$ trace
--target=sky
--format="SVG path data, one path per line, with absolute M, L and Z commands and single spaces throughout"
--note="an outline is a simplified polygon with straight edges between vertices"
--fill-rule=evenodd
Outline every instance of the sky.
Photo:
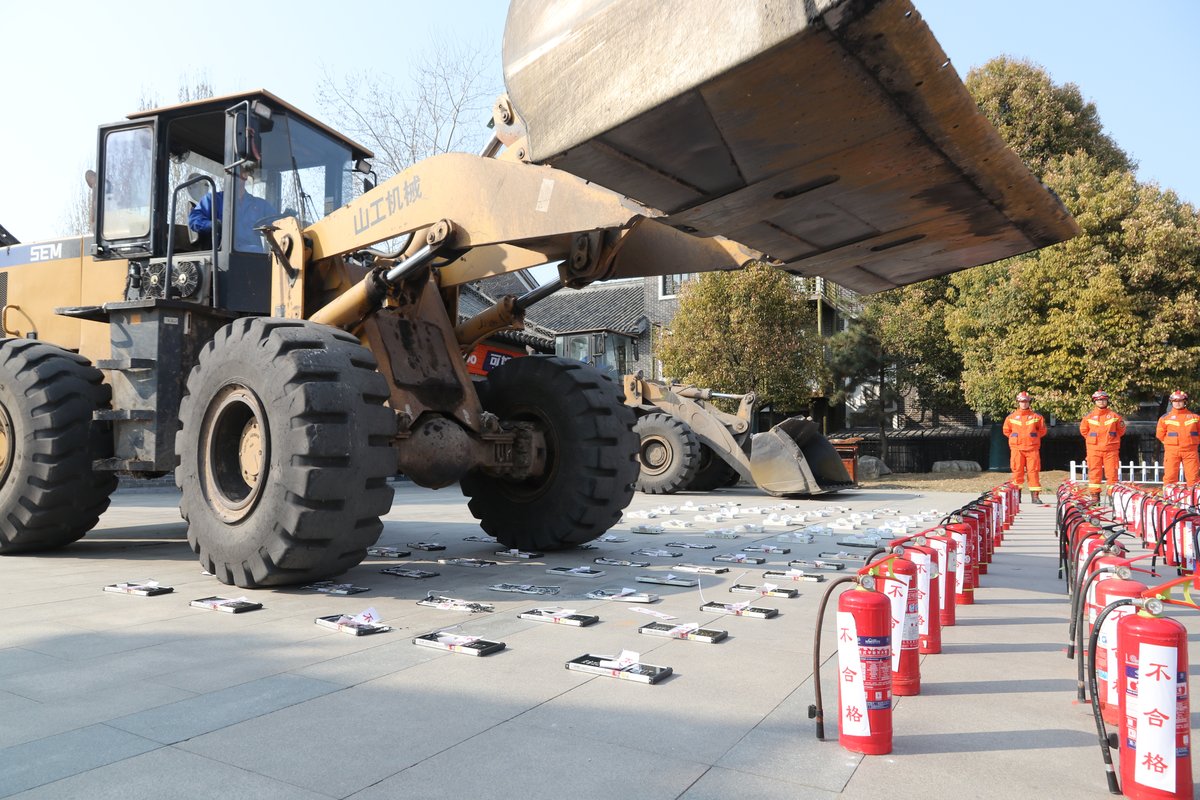
M 239 0 L 182 3 L 160 0 L 55 1 L 0 0 L 0 20 L 7 34 L 0 52 L 3 104 L 0 108 L 0 223 L 21 241 L 38 241 L 61 235 L 72 200 L 82 191 L 82 174 L 94 162 L 97 126 L 135 112 L 144 96 L 174 104 L 179 86 L 206 79 L 219 95 L 263 87 L 319 118 L 329 120 L 316 95 L 324 74 L 338 79 L 368 71 L 402 80 L 422 54 L 455 38 L 494 53 L 495 84 L 501 86 L 500 45 L 507 4 L 502 0 L 440 0 L 436 3 L 399 0 L 385 4 L 354 4 L 297 0 L 272 7 Z M 914 0 L 960 75 L 1000 54 L 1032 60 L 1045 68 L 1057 83 L 1075 83 L 1096 106 L 1108 133 L 1139 163 L 1138 178 L 1175 190 L 1185 201 L 1200 206 L 1200 161 L 1193 144 L 1200 129 L 1200 3 L 1195 0 L 1037 0 Z M 690 0 L 698 9 L 711 0 Z

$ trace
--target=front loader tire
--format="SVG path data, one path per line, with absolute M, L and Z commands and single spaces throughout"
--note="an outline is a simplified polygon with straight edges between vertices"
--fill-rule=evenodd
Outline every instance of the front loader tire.
M 95 526 L 118 482 L 114 473 L 93 470 L 93 460 L 110 455 L 112 443 L 108 426 L 93 422 L 93 412 L 107 407 L 112 393 L 100 373 L 84 357 L 35 340 L 0 339 L 0 555 L 58 548 L 79 539 Z
M 469 509 L 486 531 L 506 546 L 530 550 L 556 550 L 580 545 L 600 536 L 620 519 L 621 512 L 631 500 L 638 469 L 635 457 L 639 441 L 633 431 L 634 413 L 621 400 L 620 387 L 594 368 L 575 360 L 546 356 L 529 356 L 512 359 L 489 373 L 487 381 L 478 387 L 484 408 L 504 421 L 531 422 L 545 433 L 547 450 L 545 474 L 522 481 L 507 480 L 480 472 L 471 472 L 461 480 L 462 491 L 469 499 Z
M 395 472 L 396 458 L 390 442 L 395 430 L 394 414 L 383 405 L 388 395 L 386 381 L 376 370 L 376 359 L 352 335 L 326 326 L 295 320 L 246 318 L 226 326 L 206 345 L 189 377 L 180 410 L 181 429 L 176 438 L 176 483 L 182 491 L 181 512 L 188 525 L 188 540 L 203 566 L 223 583 L 249 588 L 308 582 L 338 574 L 359 563 L 383 530 L 380 516 L 390 510 L 393 492 L 386 479 Z
M 687 488 L 694 478 L 700 463 L 701 443 L 689 426 L 677 417 L 662 413 L 651 413 L 639 419 L 634 428 L 640 439 L 638 455 L 640 471 L 636 486 L 638 491 L 653 494 L 671 494 Z
M 701 451 L 697 468 L 691 482 L 686 488 L 691 491 L 706 492 L 730 486 L 736 485 L 740 477 L 736 469 L 731 466 L 708 445 L 701 443 Z

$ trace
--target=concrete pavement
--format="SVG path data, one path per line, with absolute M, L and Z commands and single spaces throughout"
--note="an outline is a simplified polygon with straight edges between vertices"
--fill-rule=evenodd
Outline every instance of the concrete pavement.
M 865 758 L 842 751 L 829 724 L 830 741 L 817 742 L 806 710 L 812 701 L 812 631 L 823 584 L 797 584 L 801 597 L 755 601 L 782 611 L 770 621 L 702 614 L 698 589 L 635 584 L 637 574 L 666 574 L 677 561 L 701 563 L 750 543 L 777 543 L 778 529 L 729 540 L 707 538 L 694 513 L 625 522 L 611 532 L 628 540 L 526 561 L 493 556 L 498 546 L 463 540 L 481 534 L 456 489 L 431 492 L 401 483 L 380 545 L 437 540 L 448 549 L 399 560 L 371 558 L 341 578 L 371 592 L 340 598 L 298 589 L 245 591 L 205 578 L 187 546 L 173 491 L 121 491 L 96 531 L 61 552 L 0 559 L 0 797 L 43 798 L 374 798 L 410 797 L 635 798 L 871 798 L 1055 796 L 1059 800 L 1107 795 L 1091 711 L 1075 703 L 1075 665 L 1063 655 L 1068 608 L 1056 571 L 1053 509 L 1024 507 L 978 592 L 976 605 L 958 608 L 959 625 L 943 630 L 943 654 L 922 658 L 922 695 L 896 700 L 894 753 Z M 799 511 L 845 507 L 848 513 L 885 510 L 880 521 L 937 509 L 943 513 L 973 498 L 968 495 L 861 490 L 822 500 L 784 501 Z M 671 666 L 676 674 L 656 687 L 568 671 L 563 663 L 586 652 L 610 654 L 637 650 L 647 662 Z M 727 588 L 735 582 L 762 583 L 761 570 L 837 548 L 835 535 L 769 558 L 765 567 L 734 565 L 727 574 L 699 577 L 705 600 L 742 601 Z M 649 557 L 650 569 L 608 566 L 602 579 L 551 577 L 546 567 L 590 565 L 596 555 L 637 560 L 631 551 L 675 541 L 718 545 L 714 550 L 687 549 L 679 559 Z M 685 503 L 742 503 L 743 514 L 723 527 L 764 520 L 747 510 L 782 502 L 753 490 L 663 497 L 637 495 L 630 511 Z M 460 632 L 506 642 L 506 650 L 475 659 L 412 645 L 411 637 L 454 624 Z M 730 631 L 729 640 L 715 645 L 639 636 L 636 628 L 654 620 L 635 607 Z M 313 624 L 318 615 L 360 611 L 369 606 L 395 631 L 354 638 Z M 518 612 L 553 604 L 601 616 L 598 625 L 577 629 L 522 620 Z M 190 608 L 188 600 L 215 594 L 247 597 L 264 604 L 263 610 L 234 616 Z M 596 587 L 636 587 L 662 595 L 660 603 L 643 607 L 584 598 Z M 174 594 L 145 598 L 102 593 L 103 585 L 146 577 L 174 587 Z M 428 592 L 494 604 L 493 613 L 447 611 L 415 605 Z M 560 594 L 543 598 L 490 591 L 497 582 L 560 585 Z M 826 623 L 823 670 L 827 708 L 835 706 L 833 625 Z M 417 581 L 378 573 L 397 563 L 440 572 L 437 578 Z M 630 525 L 689 520 L 693 526 L 652 536 L 630 533 Z M 479 557 L 501 563 L 482 569 L 435 564 L 438 557 Z M 1200 636 L 1196 615 L 1181 614 L 1194 643 Z

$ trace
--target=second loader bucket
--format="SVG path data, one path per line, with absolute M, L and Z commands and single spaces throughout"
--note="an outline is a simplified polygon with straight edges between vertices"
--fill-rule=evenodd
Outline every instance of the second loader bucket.
M 769 431 L 752 436 L 750 455 L 751 470 L 754 481 L 761 489 L 776 496 L 809 495 L 849 488 L 854 485 L 837 451 L 821 433 L 813 421 L 794 416 L 775 426 Z

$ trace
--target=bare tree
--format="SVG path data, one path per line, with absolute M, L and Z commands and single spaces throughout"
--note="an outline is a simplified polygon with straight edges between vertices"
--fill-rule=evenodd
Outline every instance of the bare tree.
M 487 126 L 491 105 L 501 89 L 498 66 L 490 48 L 459 44 L 433 49 L 411 69 L 407 80 L 401 81 L 365 70 L 336 79 L 326 68 L 318 88 L 318 102 L 343 132 L 375 151 L 375 167 L 382 180 L 431 155 L 453 151 L 478 151 L 490 136 Z

